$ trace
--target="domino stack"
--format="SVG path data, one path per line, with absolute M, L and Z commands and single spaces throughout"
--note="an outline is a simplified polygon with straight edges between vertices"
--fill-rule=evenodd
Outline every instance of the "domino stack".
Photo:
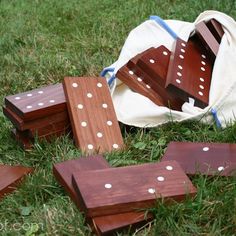
M 133 227 L 142 225 L 154 218 L 151 214 L 146 214 L 146 208 L 155 206 L 156 200 L 160 198 L 170 202 L 173 200 L 178 201 L 184 200 L 185 196 L 195 196 L 196 190 L 177 162 L 173 161 L 125 167 L 111 168 L 102 156 L 94 156 L 90 157 L 77 159 L 55 164 L 53 169 L 55 177 L 68 193 L 79 209 L 85 213 L 87 220 L 97 235 L 105 235 L 113 233 L 126 227 Z
M 212 19 L 207 22 L 202 22 L 196 25 L 195 30 L 187 42 L 179 38 L 176 39 L 172 51 L 170 51 L 162 45 L 156 48 L 151 48 L 136 56 L 130 60 L 122 67 L 117 72 L 116 77 L 122 81 L 133 90 L 147 97 L 153 102 L 159 106 L 165 106 L 175 110 L 181 110 L 181 107 L 184 102 L 188 102 L 190 98 L 194 99 L 195 105 L 203 108 L 207 106 L 209 102 L 209 92 L 210 88 L 212 71 L 215 59 L 217 55 L 221 39 L 224 33 L 222 26 L 214 19 Z
M 14 127 L 12 134 L 15 138 L 21 145 L 25 149 L 29 149 L 32 145 L 34 141 L 35 137 L 37 137 L 40 139 L 44 138 L 49 140 L 53 137 L 58 136 L 64 134 L 70 130 L 70 125 L 63 88 L 61 84 L 56 84 L 22 93 L 5 97 L 5 107 L 3 107 L 3 112 L 6 117 L 13 123 Z

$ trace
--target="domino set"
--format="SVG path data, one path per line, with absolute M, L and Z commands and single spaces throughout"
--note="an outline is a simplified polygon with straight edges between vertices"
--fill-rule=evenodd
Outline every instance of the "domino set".
M 106 79 L 101 77 L 65 77 L 62 84 L 53 85 L 6 97 L 3 112 L 13 125 L 12 136 L 26 149 L 31 148 L 36 138 L 50 140 L 66 133 L 72 133 L 76 145 L 85 154 L 90 156 L 53 164 L 53 173 L 58 182 L 62 186 L 79 209 L 84 213 L 87 222 L 97 235 L 109 235 L 128 227 L 141 226 L 153 220 L 153 215 L 146 212 L 148 208 L 154 207 L 158 199 L 162 199 L 167 204 L 178 201 L 182 201 L 187 197 L 194 197 L 197 191 L 188 176 L 200 174 L 208 175 L 233 176 L 236 170 L 236 144 L 222 144 L 171 142 L 160 162 L 131 166 L 112 168 L 101 154 L 118 150 L 124 147 L 123 140 L 113 105 Z M 147 97 L 158 106 L 164 106 L 180 111 L 182 104 L 190 98 L 194 99 L 197 106 L 205 108 L 208 104 L 212 69 L 224 32 L 221 26 L 216 20 L 212 19 L 207 22 L 202 22 L 196 25 L 195 31 L 187 42 L 178 37 L 171 52 L 163 46 L 151 48 L 131 59 L 115 75 L 133 90 Z M 24 176 L 32 172 L 32 168 L 13 166 L 0 165 L 0 198 L 12 191 Z
M 195 31 L 188 41 L 186 42 L 179 38 L 177 38 L 171 52 L 162 45 L 162 46 L 155 48 L 151 48 L 136 56 L 129 61 L 117 72 L 116 77 L 122 81 L 133 90 L 147 97 L 153 102 L 159 106 L 165 106 L 175 110 L 181 110 L 181 107 L 184 102 L 188 102 L 190 98 L 194 99 L 195 105 L 203 108 L 207 106 L 209 102 L 209 93 L 211 81 L 211 75 L 214 61 L 218 51 L 220 42 L 224 32 L 221 25 L 214 19 L 212 19 L 207 22 L 202 22 L 196 25 Z

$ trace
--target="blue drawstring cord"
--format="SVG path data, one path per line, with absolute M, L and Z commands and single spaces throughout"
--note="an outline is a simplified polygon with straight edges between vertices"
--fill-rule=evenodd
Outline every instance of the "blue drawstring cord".
M 213 108 L 212 107 L 211 112 L 213 117 L 215 121 L 216 125 L 218 128 L 222 128 L 221 122 L 220 121 L 217 115 L 217 110 Z
M 178 36 L 168 25 L 163 19 L 158 16 L 153 16 L 153 15 L 148 19 L 153 20 L 162 27 L 176 40 L 178 37 Z
M 113 67 L 107 67 L 109 68 L 104 68 L 102 72 L 101 71 L 100 76 L 104 77 L 106 74 L 106 73 L 110 72 L 114 72 L 115 68 Z

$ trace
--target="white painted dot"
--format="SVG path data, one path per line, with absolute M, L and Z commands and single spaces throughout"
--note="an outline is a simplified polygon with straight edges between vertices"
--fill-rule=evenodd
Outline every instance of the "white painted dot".
M 103 105 L 102 103 L 102 107 L 106 109 L 108 106 L 105 102 Z
M 98 131 L 97 136 L 99 138 L 103 137 L 103 135 L 100 131 L 99 133 Z
M 134 73 L 134 72 L 130 70 L 129 73 L 129 74 L 133 75 Z
M 154 194 L 155 193 L 155 189 L 153 188 L 149 188 L 148 191 L 150 194 Z
M 120 146 L 117 144 L 113 144 L 113 148 L 116 149 Z
M 203 82 L 204 82 L 204 78 L 200 77 L 200 81 Z
M 185 48 L 184 50 L 182 47 L 181 52 L 185 53 Z
M 25 108 L 30 109 L 33 107 L 30 105 L 29 105 Z
M 202 56 L 201 54 L 202 58 L 206 59 L 206 55 L 202 54 Z
M 43 94 L 43 91 L 38 91 L 39 94 Z
M 112 184 L 108 184 L 110 183 L 106 184 L 105 185 L 106 190 L 107 189 L 111 189 L 112 188 Z
M 163 51 L 163 55 L 168 55 L 168 52 L 167 51 Z
M 158 181 L 162 182 L 166 179 L 162 176 L 158 176 L 157 179 Z
M 198 94 L 201 96 L 203 96 L 203 92 L 199 91 Z
M 87 125 L 87 122 L 83 121 L 82 123 L 81 121 L 81 126 L 84 127 L 88 126 Z
M 107 125 L 110 126 L 112 126 L 112 121 L 108 120 L 110 121 L 107 121 Z
M 15 97 L 15 100 L 20 100 L 22 98 L 18 97 Z
M 181 70 L 184 68 L 180 65 L 178 65 L 178 68 Z
M 176 82 L 179 84 L 182 82 L 178 79 L 176 79 Z
M 223 166 L 219 166 L 218 169 L 218 171 L 223 171 L 225 168 Z
M 203 61 L 201 61 L 202 66 L 203 65 L 205 65 L 207 64 Z
M 30 93 L 26 95 L 29 97 L 31 97 L 33 95 Z
M 186 44 L 182 42 L 181 44 L 184 48 L 186 45 Z
M 209 147 L 203 147 L 203 149 L 202 150 L 206 152 L 209 151 Z
M 88 149 L 92 150 L 90 149 L 93 149 L 93 145 L 92 144 L 88 144 L 87 148 L 88 146 Z
M 173 167 L 171 166 L 166 166 L 166 169 L 169 170 L 173 170 Z
M 76 88 L 77 86 L 78 88 L 78 84 L 76 83 L 72 83 L 72 87 Z
M 200 89 L 204 89 L 204 86 L 203 85 L 199 85 Z
M 149 60 L 151 64 L 152 62 L 152 64 L 155 63 L 155 60 L 151 59 Z
M 179 55 L 180 58 L 183 59 L 184 59 L 184 56 L 183 55 Z
M 202 69 L 200 70 L 205 71 L 205 68 L 203 67 L 200 68 Z
M 101 88 L 102 87 L 102 83 L 97 83 L 97 87 Z
M 91 93 L 87 93 L 87 97 L 90 98 L 92 98 L 92 94 Z
M 142 82 L 142 79 L 139 77 L 137 77 L 137 80 L 140 82 Z
M 51 100 L 48 102 L 53 103 L 55 102 L 55 100 Z
M 178 72 L 177 73 L 177 74 L 180 78 L 182 75 L 182 73 Z
M 78 104 L 77 108 L 78 106 L 78 109 L 83 109 L 83 105 L 82 104 Z
M 45 104 L 43 103 L 38 103 L 38 106 L 43 106 Z
M 151 88 L 150 85 L 147 84 L 146 86 L 149 90 Z

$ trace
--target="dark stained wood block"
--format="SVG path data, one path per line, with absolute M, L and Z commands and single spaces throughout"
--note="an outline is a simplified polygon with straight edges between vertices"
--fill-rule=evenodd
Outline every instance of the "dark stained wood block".
M 52 85 L 42 88 L 37 89 L 19 94 L 5 97 L 5 103 L 6 107 L 10 109 L 26 122 L 27 121 L 37 119 L 57 113 L 61 112 L 66 110 L 66 106 L 64 92 L 61 84 L 55 84 L 57 85 Z
M 206 24 L 208 28 L 211 32 L 219 44 L 220 44 L 221 40 L 222 36 L 223 38 L 224 32 L 224 31 L 221 24 L 216 20 L 214 19 L 212 19 L 207 22 L 206 23 Z
M 1 198 L 6 194 L 11 192 L 15 190 L 17 186 L 24 176 L 32 172 L 34 170 L 31 168 L 20 166 L 16 166 L 0 165 L 0 198 Z
M 195 31 L 202 43 L 212 56 L 213 60 L 216 57 L 219 49 L 219 43 L 211 32 L 207 26 L 205 22 L 201 21 L 203 22 L 198 23 L 195 27 Z
M 80 210 L 84 210 L 81 207 L 80 201 L 72 185 L 72 173 L 77 172 L 79 172 L 89 170 L 94 170 L 98 169 L 109 168 L 110 167 L 108 162 L 101 156 L 93 156 L 91 157 L 85 157 L 87 158 L 82 157 L 78 159 L 65 161 L 60 163 L 54 164 L 53 167 L 53 173 L 58 182 L 60 183 Z
M 117 71 L 116 77 L 124 83 L 131 89 L 136 92 L 148 98 L 154 103 L 159 106 L 164 106 L 165 102 L 163 98 L 157 94 L 156 93 L 151 87 L 149 84 L 147 84 L 131 70 L 127 67 L 127 64 L 126 64 Z
M 108 151 L 112 151 L 121 148 L 123 145 L 123 141 L 119 125 L 117 120 L 110 93 L 106 80 L 101 77 L 66 77 L 63 82 L 66 97 L 69 114 L 74 137 L 77 148 L 78 146 L 83 151 L 87 153 L 102 153 Z
M 84 208 L 87 215 L 91 217 L 127 212 L 154 206 L 157 198 L 164 198 L 166 201 L 172 199 L 179 200 L 183 200 L 188 193 L 191 196 L 196 193 L 196 189 L 193 185 L 177 162 L 173 161 L 165 162 L 125 167 L 105 169 L 101 170 L 88 171 L 73 173 L 72 182 L 78 195 L 83 201 Z
M 186 173 L 187 174 L 192 175 L 200 173 L 207 175 L 215 175 L 228 176 L 236 174 L 236 144 L 210 143 L 199 143 L 177 142 L 171 142 L 168 146 L 166 151 L 161 161 L 169 161 L 174 160 L 178 162 Z
M 11 135 L 14 140 L 19 144 L 22 149 L 26 150 L 30 150 L 33 146 L 34 140 L 30 137 L 29 136 L 28 131 L 19 131 L 16 129 L 11 129 Z
M 63 187 L 77 206 L 81 210 L 83 210 L 81 205 L 81 201 L 75 191 L 72 185 L 72 173 L 84 171 L 89 170 L 93 170 L 109 168 L 110 167 L 108 163 L 102 156 L 95 156 L 91 157 L 81 158 L 78 159 L 65 161 L 65 162 L 58 163 L 53 166 L 53 171 L 54 175 L 57 180 Z M 145 218 L 145 212 L 129 212 L 115 215 L 104 216 L 100 216 L 88 219 L 88 221 L 92 227 L 98 235 L 104 235 L 124 228 L 125 227 L 135 224 L 140 224 L 144 223 L 153 218 L 149 213 Z
M 69 120 L 69 116 L 67 110 L 51 115 L 37 119 L 30 121 L 26 121 L 26 122 L 15 113 L 13 111 L 6 107 L 3 107 L 3 112 L 5 116 L 9 119 L 18 130 L 22 131 L 32 129 L 37 130 L 41 128 L 46 126 L 56 124 L 54 123 L 63 122 L 63 120 L 65 124 L 69 125 L 70 121 Z
M 153 48 L 147 52 L 144 52 L 137 62 L 137 67 L 139 67 L 149 75 L 151 79 L 159 85 L 159 87 L 163 88 L 165 87 L 166 79 L 171 52 L 165 47 L 161 46 L 157 48 Z
M 175 43 L 174 48 L 170 60 L 167 77 L 166 86 L 167 89 L 176 96 L 180 97 L 183 100 L 188 102 L 190 97 L 191 98 L 195 99 L 195 105 L 203 108 L 208 105 L 209 99 L 209 92 L 211 80 L 212 64 L 209 57 L 204 48 L 202 48 L 200 44 L 193 40 L 186 42 L 178 38 Z

